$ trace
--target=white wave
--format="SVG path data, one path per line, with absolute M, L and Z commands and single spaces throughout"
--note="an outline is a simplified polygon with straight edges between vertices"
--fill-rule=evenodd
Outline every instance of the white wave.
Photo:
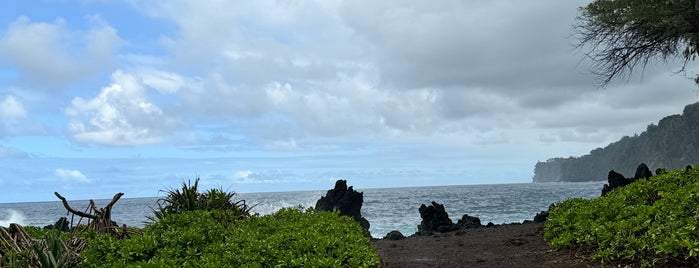
M 5 210 L 7 214 L 6 215 L 8 216 L 0 218 L 0 226 L 7 227 L 12 223 L 15 223 L 21 225 L 25 225 L 25 221 L 26 217 L 21 213 L 18 211 L 11 209 L 9 209 Z

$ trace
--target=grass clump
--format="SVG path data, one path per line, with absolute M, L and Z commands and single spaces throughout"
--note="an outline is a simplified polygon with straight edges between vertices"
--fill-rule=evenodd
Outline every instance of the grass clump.
M 570 199 L 552 206 L 545 228 L 545 239 L 553 249 L 579 249 L 592 253 L 592 257 L 606 261 L 638 263 L 644 266 L 677 265 L 699 266 L 699 168 L 673 171 L 647 179 L 642 179 L 624 187 L 614 190 L 605 196 L 590 200 L 579 198 Z
M 363 236 L 361 227 L 350 218 L 339 215 L 335 213 L 296 209 L 283 209 L 274 214 L 244 219 L 239 219 L 231 210 L 198 210 L 166 215 L 159 221 L 144 228 L 143 236 L 120 240 L 104 235 L 97 235 L 83 255 L 86 260 L 82 263 L 86 267 L 378 267 L 380 263 L 378 255 L 367 238 Z

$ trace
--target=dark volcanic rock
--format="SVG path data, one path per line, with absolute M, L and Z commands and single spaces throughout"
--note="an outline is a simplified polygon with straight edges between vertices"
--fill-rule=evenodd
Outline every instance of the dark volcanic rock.
M 549 214 L 549 212 L 547 211 L 541 211 L 540 213 L 536 214 L 533 220 L 533 221 L 537 223 L 544 222 L 546 221 Z
M 641 163 L 637 168 L 633 179 L 635 180 L 642 179 L 640 178 L 646 179 L 652 177 L 653 175 L 649 168 L 648 167 L 645 163 Z
M 422 204 L 419 209 L 422 220 L 415 235 L 429 235 L 449 232 L 473 228 L 483 227 L 479 218 L 464 214 L 460 220 L 455 225 L 451 220 L 445 210 L 443 205 L 433 201 L 429 206 Z
M 609 192 L 614 189 L 627 185 L 632 182 L 632 180 L 625 178 L 622 174 L 618 173 L 613 170 L 610 170 L 607 178 L 608 182 L 608 183 L 603 186 L 602 192 L 602 196 L 606 195 Z
M 479 218 L 471 216 L 467 215 L 469 214 L 464 214 L 460 220 L 459 219 L 456 225 L 461 229 L 466 229 L 483 227 Z
M 386 234 L 387 235 L 383 237 L 383 239 L 392 240 L 399 240 L 407 238 L 399 231 L 395 230 L 392 231 Z
M 54 229 L 66 232 L 70 231 L 69 223 L 66 217 L 61 217 L 53 224 L 44 226 L 43 229 Z
M 625 186 L 637 180 L 642 178 L 646 179 L 652 177 L 653 175 L 649 168 L 645 163 L 641 163 L 637 168 L 635 174 L 633 178 L 625 178 L 622 174 L 618 173 L 613 170 L 610 171 L 607 179 L 608 183 L 603 186 L 602 192 L 602 196 L 606 195 L 607 193 L 616 188 Z
M 433 201 L 431 205 L 429 206 L 422 204 L 419 209 L 419 212 L 422 219 L 421 223 L 418 226 L 418 233 L 422 235 L 426 235 L 436 233 L 447 232 L 453 230 L 454 225 L 445 210 L 443 205 L 437 203 Z
M 356 220 L 364 229 L 366 235 L 370 236 L 369 232 L 370 224 L 365 218 L 361 216 L 361 208 L 363 204 L 363 193 L 355 191 L 352 186 L 348 187 L 346 180 L 337 180 L 333 189 L 327 191 L 326 195 L 320 198 L 317 202 L 315 208 L 321 211 L 339 211 L 341 215 L 349 216 Z

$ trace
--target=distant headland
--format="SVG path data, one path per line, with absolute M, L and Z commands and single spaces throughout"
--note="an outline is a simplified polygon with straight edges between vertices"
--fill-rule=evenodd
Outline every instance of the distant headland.
M 657 125 L 652 124 L 647 127 L 646 131 L 632 137 L 626 136 L 617 141 L 610 144 L 605 147 L 592 150 L 589 154 L 578 157 L 563 158 L 559 157 L 549 159 L 544 162 L 538 162 L 535 166 L 533 182 L 574 182 L 606 180 L 608 171 L 613 169 L 624 174 L 632 174 L 639 163 L 645 163 L 652 169 L 661 168 L 678 169 L 690 164 L 699 164 L 699 102 L 685 106 L 682 115 L 671 115 L 660 120 Z

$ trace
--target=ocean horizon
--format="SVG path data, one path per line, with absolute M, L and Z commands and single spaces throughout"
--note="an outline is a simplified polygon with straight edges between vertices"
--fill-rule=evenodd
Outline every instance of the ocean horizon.
M 464 214 L 479 217 L 484 225 L 490 222 L 497 224 L 515 223 L 530 220 L 539 212 L 547 209 L 550 204 L 574 197 L 590 198 L 599 197 L 604 181 L 561 183 L 525 183 L 435 186 L 355 189 L 364 193 L 364 203 L 362 207 L 362 214 L 371 224 L 370 230 L 373 237 L 379 238 L 393 230 L 397 230 L 406 235 L 414 234 L 421 220 L 418 209 L 421 204 L 429 204 L 433 201 L 444 205 L 451 219 L 455 222 Z M 71 218 L 59 200 L 51 201 L 8 203 L 0 203 L 0 225 L 6 226 L 10 223 L 17 223 L 23 225 L 42 226 L 53 224 L 58 218 L 67 216 L 70 221 Z M 313 190 L 309 191 L 237 193 L 234 200 L 245 200 L 248 205 L 254 205 L 253 212 L 264 215 L 273 213 L 284 207 L 313 207 L 318 199 L 326 194 L 327 190 Z M 122 198 L 113 206 L 112 219 L 118 223 L 130 226 L 142 227 L 149 223 L 148 216 L 152 215 L 152 209 L 160 197 L 140 197 L 136 198 Z M 86 210 L 89 200 L 69 200 L 71 207 L 80 210 Z M 106 205 L 111 199 L 94 200 L 98 208 Z M 79 216 L 72 219 L 77 224 Z

